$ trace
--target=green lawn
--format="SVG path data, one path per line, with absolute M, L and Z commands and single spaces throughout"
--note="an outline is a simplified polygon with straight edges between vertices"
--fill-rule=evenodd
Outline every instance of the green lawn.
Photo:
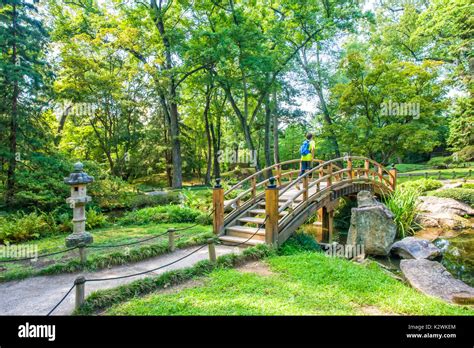
M 268 257 L 265 261 L 273 273 L 269 275 L 259 275 L 255 273 L 243 273 L 234 269 L 218 269 L 212 272 L 206 277 L 200 278 L 204 284 L 182 290 L 178 292 L 163 294 L 157 293 L 112 306 L 103 314 L 110 315 L 357 315 L 380 314 L 429 315 L 474 315 L 474 310 L 464 307 L 447 304 L 439 300 L 422 295 L 415 290 L 389 276 L 381 270 L 377 264 L 371 262 L 367 265 L 359 265 L 346 260 L 328 257 L 321 253 L 300 251 L 292 255 Z
M 88 263 L 86 268 L 91 270 L 107 267 L 111 265 L 137 261 L 166 252 L 168 244 L 168 237 L 166 233 L 161 237 L 127 247 L 105 248 L 87 248 Z M 65 253 L 39 259 L 38 262 L 27 261 L 14 263 L 0 263 L 0 282 L 35 275 L 78 271 L 82 267 L 78 262 L 78 250 L 73 250 Z M 103 245 L 122 244 L 139 240 L 166 232 L 169 227 L 179 228 L 193 225 L 185 223 L 175 223 L 171 224 L 159 224 L 140 226 L 115 226 L 91 231 L 96 246 Z M 176 232 L 176 247 L 182 247 L 202 243 L 213 235 L 211 226 L 204 226 L 198 225 L 188 230 Z M 37 246 L 39 255 L 66 249 L 64 244 L 67 233 L 43 238 L 18 245 Z

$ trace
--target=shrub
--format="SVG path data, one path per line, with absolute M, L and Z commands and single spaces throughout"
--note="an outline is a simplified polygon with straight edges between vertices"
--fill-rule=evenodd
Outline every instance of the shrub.
M 0 242 L 3 243 L 21 242 L 41 237 L 58 231 L 57 226 L 51 215 L 39 212 L 34 212 L 29 214 L 19 213 L 6 217 L 0 219 Z
M 161 206 L 142 209 L 126 213 L 123 217 L 118 219 L 118 223 L 121 225 L 139 224 L 158 223 L 178 223 L 195 222 L 197 218 L 201 213 L 197 210 L 185 207 L 173 205 Z
M 202 213 L 196 218 L 195 222 L 200 224 L 201 225 L 210 225 L 213 223 L 213 219 L 212 215 L 210 215 L 205 213 Z
M 428 193 L 433 196 L 447 198 L 451 198 L 460 201 L 469 205 L 474 208 L 474 189 L 466 188 L 448 188 L 450 189 L 445 189 L 438 191 Z
M 303 251 L 321 251 L 321 248 L 313 236 L 302 232 L 297 232 L 290 238 L 284 243 L 278 251 L 279 254 L 284 255 L 291 255 Z
M 415 230 L 419 225 L 415 222 L 415 218 L 417 210 L 417 199 L 419 195 L 418 189 L 411 187 L 399 187 L 389 196 L 385 198 L 385 203 L 390 210 L 394 215 L 394 220 L 397 226 L 398 236 L 402 238 L 406 237 L 408 235 L 413 235 Z
M 181 200 L 178 192 L 167 192 L 166 193 L 157 195 L 147 195 L 143 194 L 133 195 L 129 195 L 123 204 L 128 208 L 134 209 L 146 207 L 151 207 L 160 205 L 179 204 Z
M 438 169 L 447 169 L 449 165 L 452 161 L 452 158 L 449 156 L 445 157 L 434 157 L 430 159 L 427 163 L 429 165 Z
M 458 158 L 459 160 L 468 162 L 470 161 L 474 161 L 474 145 L 469 145 L 457 152 Z
M 474 183 L 463 183 L 462 186 L 462 188 L 467 189 L 474 189 Z
M 94 209 L 89 209 L 87 210 L 86 219 L 87 217 L 86 224 L 86 228 L 88 229 L 92 229 L 106 226 L 107 224 L 107 217 L 99 211 L 98 211 Z
M 429 191 L 437 189 L 443 186 L 441 182 L 441 181 L 436 180 L 432 179 L 423 179 L 425 178 L 411 181 L 404 182 L 400 184 L 400 187 L 405 188 L 414 188 L 412 189 L 418 190 L 419 193 L 423 193 Z

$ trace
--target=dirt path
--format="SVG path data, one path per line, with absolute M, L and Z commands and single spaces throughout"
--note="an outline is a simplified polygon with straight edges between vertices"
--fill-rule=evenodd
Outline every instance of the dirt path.
M 12 281 L 0 284 L 0 315 L 45 315 L 56 305 L 72 286 L 76 278 L 80 275 L 84 275 L 88 279 L 109 278 L 137 273 L 152 269 L 171 262 L 192 252 L 197 247 L 190 247 L 131 264 L 113 267 L 94 272 L 61 274 L 60 275 L 33 277 L 17 281 Z M 159 270 L 143 275 L 123 279 L 97 282 L 87 282 L 85 286 L 86 296 L 95 290 L 113 288 L 149 276 L 161 274 L 167 271 L 190 267 L 202 260 L 208 259 L 208 249 L 204 248 L 179 262 Z M 75 291 L 74 290 L 54 312 L 53 315 L 67 315 L 73 312 L 74 306 Z M 217 256 L 232 253 L 239 253 L 241 249 L 234 247 L 216 245 Z

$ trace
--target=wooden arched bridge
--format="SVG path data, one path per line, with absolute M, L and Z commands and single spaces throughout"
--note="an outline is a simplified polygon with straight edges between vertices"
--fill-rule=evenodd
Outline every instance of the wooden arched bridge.
M 327 161 L 313 159 L 313 168 L 298 178 L 299 169 L 291 169 L 292 166 L 299 166 L 299 160 L 292 160 L 276 164 L 256 172 L 225 191 L 218 180 L 213 191 L 213 202 L 214 214 L 213 229 L 222 241 L 232 244 L 242 244 L 253 245 L 265 243 L 277 246 L 285 242 L 295 230 L 314 214 L 318 214 L 318 220 L 322 229 L 323 241 L 331 241 L 333 229 L 333 213 L 340 197 L 353 195 L 362 190 L 368 190 L 380 195 L 392 192 L 396 184 L 396 169 L 389 170 L 375 161 L 361 156 L 347 156 Z

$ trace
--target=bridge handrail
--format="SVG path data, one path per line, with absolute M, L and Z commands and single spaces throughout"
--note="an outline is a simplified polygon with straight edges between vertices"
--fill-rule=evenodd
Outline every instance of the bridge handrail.
M 270 166 L 266 167 L 255 173 L 245 178 L 224 192 L 224 195 L 228 195 L 228 194 L 241 186 L 246 182 L 252 179 L 253 178 L 258 176 L 269 170 L 271 170 L 280 166 L 296 163 L 300 163 L 300 159 L 293 159 L 295 160 L 290 160 L 274 164 Z M 325 161 L 318 159 L 314 159 L 311 161 L 315 162 L 319 162 L 320 163 Z M 286 173 L 282 173 L 282 175 L 284 174 Z

